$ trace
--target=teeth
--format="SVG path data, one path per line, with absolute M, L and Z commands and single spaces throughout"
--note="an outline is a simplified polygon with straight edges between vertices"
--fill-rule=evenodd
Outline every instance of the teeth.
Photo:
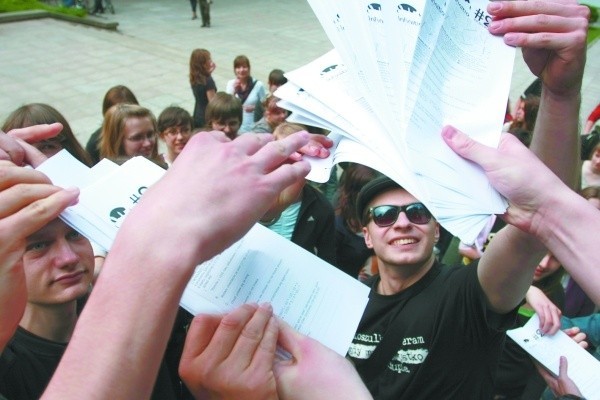
M 407 239 L 402 239 L 394 241 L 394 244 L 399 245 L 403 245 L 415 243 L 417 242 L 416 239 L 410 238 L 405 238 Z

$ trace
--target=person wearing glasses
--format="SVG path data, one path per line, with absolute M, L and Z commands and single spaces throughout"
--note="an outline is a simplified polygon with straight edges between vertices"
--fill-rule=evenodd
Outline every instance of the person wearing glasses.
M 192 118 L 188 111 L 180 107 L 174 106 L 170 106 L 163 110 L 159 116 L 157 124 L 160 138 L 164 141 L 167 149 L 166 153 L 160 155 L 164 162 L 165 162 L 169 168 L 183 149 L 191 136 L 192 132 Z
M 157 133 L 158 129 L 156 119 L 150 110 L 138 105 L 121 103 L 110 108 L 106 113 L 103 124 L 100 142 L 100 158 L 108 158 L 116 162 L 121 163 L 135 156 L 143 156 L 151 160 L 164 167 L 166 165 L 158 159 Z

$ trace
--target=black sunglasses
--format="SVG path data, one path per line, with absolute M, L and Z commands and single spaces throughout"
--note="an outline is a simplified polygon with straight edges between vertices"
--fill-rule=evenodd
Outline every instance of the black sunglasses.
M 432 216 L 428 209 L 421 203 L 412 203 L 404 206 L 388 205 L 382 205 L 370 208 L 368 211 L 370 219 L 371 217 L 375 224 L 380 227 L 387 227 L 393 225 L 397 220 L 400 213 L 405 212 L 408 220 L 412 223 L 422 225 L 426 224 L 431 220 Z

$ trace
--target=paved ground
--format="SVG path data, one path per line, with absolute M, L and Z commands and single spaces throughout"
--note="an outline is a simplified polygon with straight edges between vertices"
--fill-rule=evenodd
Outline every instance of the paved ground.
M 239 54 L 248 54 L 252 64 L 253 76 L 264 81 L 272 68 L 291 70 L 312 60 L 332 47 L 307 3 L 302 0 L 214 0 L 211 12 L 211 29 L 200 28 L 200 19 L 191 21 L 191 10 L 188 0 L 113 0 L 117 14 L 89 18 L 119 22 L 118 31 L 114 32 L 51 19 L 46 19 L 0 24 L 0 122 L 17 106 L 31 102 L 47 102 L 65 115 L 79 139 L 84 142 L 101 123 L 101 101 L 107 89 L 118 84 L 124 84 L 133 90 L 141 104 L 158 114 L 166 106 L 177 104 L 191 111 L 194 103 L 187 76 L 189 55 L 194 48 L 206 48 L 210 50 L 217 65 L 214 77 L 219 89 L 223 90 L 227 80 L 232 78 L 232 59 Z M 600 45 L 596 44 L 589 51 L 584 86 L 582 115 L 586 115 L 600 100 Z M 533 78 L 518 56 L 513 77 L 511 100 L 517 97 Z

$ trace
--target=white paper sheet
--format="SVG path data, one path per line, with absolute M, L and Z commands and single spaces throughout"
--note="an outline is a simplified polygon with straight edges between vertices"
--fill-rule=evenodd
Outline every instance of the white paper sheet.
M 555 375 L 559 375 L 559 361 L 561 356 L 566 357 L 568 362 L 568 375 L 577 386 L 584 397 L 589 400 L 600 400 L 600 362 L 596 359 L 561 330 L 551 336 L 543 334 L 539 328 L 539 318 L 536 313 L 523 327 L 507 331 L 508 336 Z
M 181 299 L 181 305 L 193 314 L 204 313 L 225 313 L 244 303 L 253 302 L 257 303 L 270 302 L 276 314 L 301 333 L 311 336 L 340 354 L 345 356 L 368 300 L 369 288 L 308 252 L 261 225 L 255 225 L 244 238 L 213 259 L 198 266 Z

